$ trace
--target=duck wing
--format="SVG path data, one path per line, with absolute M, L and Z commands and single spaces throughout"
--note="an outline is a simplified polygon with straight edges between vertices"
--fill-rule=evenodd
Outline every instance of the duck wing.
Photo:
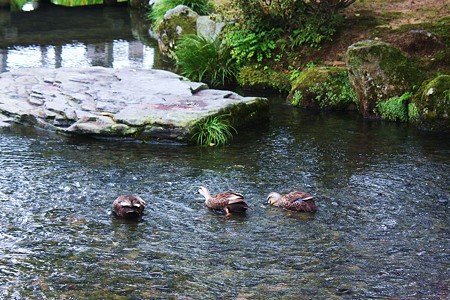
M 208 206 L 214 209 L 222 209 L 226 207 L 226 206 L 239 204 L 245 203 L 243 195 L 239 193 L 228 191 L 230 192 L 226 192 L 220 193 L 212 197 L 208 200 Z
M 308 193 L 297 191 L 296 192 L 292 192 L 288 194 L 284 195 L 282 200 L 291 203 L 305 201 L 306 201 L 310 200 L 314 198 L 314 196 Z
M 302 192 L 293 192 L 283 196 L 282 200 L 282 204 L 281 206 L 287 210 L 298 211 L 310 212 L 314 212 L 318 210 L 313 199 L 315 197 L 314 196 L 308 193 Z

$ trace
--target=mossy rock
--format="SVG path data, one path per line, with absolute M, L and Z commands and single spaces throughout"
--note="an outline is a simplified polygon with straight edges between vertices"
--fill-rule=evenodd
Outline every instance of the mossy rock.
M 316 67 L 303 69 L 297 78 L 295 78 L 291 84 L 292 88 L 286 100 L 295 106 L 300 106 L 313 109 L 350 110 L 356 109 L 355 105 L 356 97 L 349 84 L 348 75 L 346 69 L 336 67 L 328 68 L 317 68 Z
M 287 93 L 290 89 L 290 84 L 289 75 L 285 73 L 275 71 L 269 68 L 264 69 L 253 66 L 244 66 L 238 75 L 237 81 L 239 85 L 245 88 L 254 89 L 269 89 L 276 90 L 283 93 L 283 92 Z
M 199 16 L 198 14 L 187 6 L 183 5 L 179 5 L 166 12 L 163 21 L 159 25 L 157 29 L 158 35 L 158 41 L 159 47 L 163 55 L 173 59 L 175 58 L 175 51 L 177 42 L 182 34 L 196 34 L 197 30 L 197 20 Z
M 446 132 L 450 132 L 450 121 L 449 117 L 450 109 L 450 75 L 441 75 L 431 80 L 425 81 L 414 95 L 409 105 L 409 118 L 411 123 L 422 129 L 433 131 Z
M 406 92 L 411 91 L 424 80 L 424 72 L 410 60 L 398 49 L 387 43 L 369 40 L 356 43 L 349 47 L 347 53 L 347 65 L 349 69 L 349 76 L 351 84 L 357 96 L 358 102 L 358 108 L 360 112 L 364 117 L 373 118 L 378 118 L 375 108 L 379 101 L 386 101 L 393 97 L 398 97 Z

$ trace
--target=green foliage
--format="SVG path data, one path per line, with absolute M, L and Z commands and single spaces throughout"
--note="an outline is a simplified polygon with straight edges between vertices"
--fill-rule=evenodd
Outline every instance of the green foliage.
M 308 88 L 308 92 L 315 94 L 315 98 L 320 108 L 332 108 L 345 107 L 357 101 L 356 95 L 353 90 L 351 86 L 348 78 L 348 74 L 345 70 L 335 75 L 329 75 L 325 82 L 320 82 Z
M 289 48 L 294 49 L 295 47 L 305 45 L 311 47 L 319 48 L 323 41 L 330 40 L 337 26 L 343 20 L 338 16 L 337 12 L 345 6 L 343 2 L 355 2 L 353 1 L 338 1 L 334 0 L 324 1 L 310 1 L 288 0 L 269 1 L 251 0 L 235 0 L 233 1 L 242 14 L 243 17 L 247 22 L 243 24 L 244 28 L 249 30 L 255 33 L 270 32 L 274 30 L 278 30 L 287 36 L 291 44 Z
M 253 32 L 248 29 L 243 29 L 235 28 L 230 30 L 229 30 L 225 36 L 225 43 L 232 49 L 231 54 L 237 65 L 242 67 L 252 61 L 260 63 L 265 59 L 273 58 L 273 53 L 277 46 L 276 41 L 281 35 L 281 29 L 273 29 L 269 31 Z
M 192 138 L 198 145 L 207 146 L 217 146 L 224 145 L 233 137 L 232 132 L 233 130 L 236 134 L 238 132 L 225 120 L 223 118 L 230 115 L 219 115 L 221 116 L 209 117 L 204 120 L 199 122 L 195 125 L 194 134 Z
M 305 45 L 314 48 L 320 48 L 323 42 L 331 40 L 331 37 L 335 34 L 337 25 L 340 23 L 341 19 L 338 15 L 332 15 L 334 16 L 324 18 L 324 15 L 319 14 L 319 15 L 310 18 L 309 21 L 304 24 L 300 27 L 293 30 L 292 34 L 289 38 L 291 42 L 290 46 L 292 50 L 299 46 Z
M 176 64 L 182 74 L 192 80 L 197 81 L 204 81 L 215 85 L 220 84 L 224 85 L 225 83 L 234 82 L 236 77 L 237 69 L 236 65 L 231 56 L 229 49 L 218 37 L 214 38 L 210 38 L 194 35 L 185 35 L 181 35 L 175 54 L 177 58 Z
M 416 122 L 419 118 L 419 112 L 417 106 L 413 103 L 409 103 L 408 106 L 408 117 L 410 121 Z
M 292 52 L 299 52 L 298 47 L 309 47 L 320 48 L 323 42 L 330 40 L 335 33 L 338 23 L 342 20 L 335 11 L 355 1 L 345 1 L 336 0 L 322 1 L 310 1 L 288 0 L 269 1 L 253 0 L 231 0 L 232 8 L 237 10 L 238 14 L 235 18 L 241 21 L 233 26 L 228 26 L 223 35 L 225 43 L 230 47 L 232 57 L 240 69 L 246 66 L 255 66 L 259 68 L 275 62 L 277 71 L 286 68 L 283 64 Z
M 294 93 L 294 94 L 291 101 L 292 105 L 297 106 L 301 104 L 303 98 L 303 94 L 300 90 L 296 90 Z
M 394 121 L 398 120 L 402 122 L 408 122 L 408 110 L 412 110 L 411 111 L 412 116 L 414 113 L 413 109 L 415 108 L 417 112 L 417 108 L 410 106 L 408 108 L 408 101 L 412 96 L 412 92 L 407 92 L 399 97 L 393 97 L 387 100 L 388 101 L 378 102 L 376 106 L 376 109 L 382 118 L 387 120 Z
M 213 7 L 210 0 L 165 0 L 163 1 L 159 1 L 154 4 L 151 9 L 147 15 L 148 19 L 153 21 L 154 27 L 158 25 L 163 20 L 164 16 L 168 10 L 172 9 L 179 5 L 185 5 L 189 7 L 200 15 L 207 15 L 211 12 Z

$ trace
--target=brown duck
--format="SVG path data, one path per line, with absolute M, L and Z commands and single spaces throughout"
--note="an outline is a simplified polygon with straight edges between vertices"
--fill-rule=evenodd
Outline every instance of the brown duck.
M 291 211 L 313 212 L 317 212 L 317 208 L 313 199 L 314 196 L 308 193 L 297 191 L 295 191 L 282 196 L 278 193 L 274 192 L 270 193 L 267 198 L 267 203 L 274 206 L 278 206 Z
M 212 197 L 207 187 L 201 186 L 198 190 L 198 192 L 205 197 L 205 202 L 206 206 L 212 209 L 219 210 L 223 210 L 226 212 L 226 216 L 231 216 L 231 213 L 243 213 L 249 208 L 248 204 L 244 200 L 244 196 L 239 193 L 229 191 L 220 193 Z
M 145 207 L 145 201 L 138 196 L 125 195 L 121 195 L 113 202 L 112 207 L 113 212 L 119 217 L 127 219 L 137 219 L 141 218 Z

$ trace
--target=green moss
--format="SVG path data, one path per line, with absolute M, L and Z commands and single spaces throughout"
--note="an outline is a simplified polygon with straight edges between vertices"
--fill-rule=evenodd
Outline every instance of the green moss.
M 422 128 L 439 131 L 450 131 L 450 121 L 449 117 L 450 113 L 450 75 L 440 75 L 433 79 L 424 82 L 413 97 L 412 102 L 417 109 L 417 118 L 413 119 L 415 124 Z
M 424 30 L 429 32 L 435 35 L 441 39 L 448 41 L 450 40 L 450 16 L 445 16 L 434 22 L 410 24 L 404 25 L 399 28 L 399 32 L 406 32 L 412 30 Z
M 242 68 L 239 74 L 237 79 L 238 83 L 242 86 L 254 88 L 270 88 L 276 90 L 280 92 L 289 92 L 291 87 L 289 77 L 289 75 L 285 73 L 275 71 L 270 68 L 257 67 L 253 66 L 247 66 Z
M 381 12 L 381 16 L 382 18 L 391 19 L 400 19 L 404 17 L 403 13 L 402 12 L 394 11 L 387 11 L 385 12 Z

